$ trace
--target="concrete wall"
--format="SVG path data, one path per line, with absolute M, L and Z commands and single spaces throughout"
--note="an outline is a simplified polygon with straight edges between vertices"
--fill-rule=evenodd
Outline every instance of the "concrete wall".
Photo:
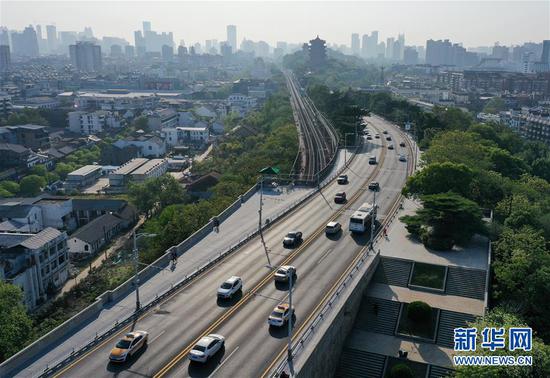
M 345 291 L 346 294 L 339 299 L 337 308 L 333 309 L 324 320 L 315 337 L 309 341 L 309 344 L 301 355 L 297 356 L 296 368 L 298 378 L 306 378 L 333 377 L 338 366 L 343 348 L 352 329 L 355 321 L 364 292 L 373 277 L 380 260 L 380 255 L 376 254 L 371 262 L 363 267 L 364 273 L 353 280 L 352 290 Z

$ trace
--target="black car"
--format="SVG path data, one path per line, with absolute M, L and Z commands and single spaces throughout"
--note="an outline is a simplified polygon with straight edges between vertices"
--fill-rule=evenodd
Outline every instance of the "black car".
M 345 192 L 337 192 L 334 198 L 334 202 L 337 203 L 345 203 L 347 199 L 346 194 Z
M 370 182 L 368 186 L 369 190 L 378 191 L 379 191 L 380 187 L 379 183 L 377 182 Z
M 387 141 L 391 141 L 392 140 L 391 136 L 387 136 L 386 139 Z
M 372 136 L 369 135 L 369 137 L 368 135 L 366 139 L 368 140 L 372 140 Z
M 339 184 L 347 184 L 348 182 L 348 176 L 344 174 L 339 176 L 338 175 L 337 182 Z
M 302 241 L 302 233 L 298 231 L 292 231 L 287 234 L 283 240 L 283 246 L 287 247 L 291 247 L 300 244 Z
M 388 132 L 389 131 L 385 130 L 384 129 L 383 134 L 388 134 Z
M 405 147 L 406 146 L 404 141 L 401 141 L 400 143 L 400 147 Z

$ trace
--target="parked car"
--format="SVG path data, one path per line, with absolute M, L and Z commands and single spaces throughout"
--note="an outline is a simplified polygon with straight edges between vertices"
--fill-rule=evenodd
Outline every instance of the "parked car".
M 371 182 L 370 182 L 368 186 L 369 190 L 378 191 L 379 191 L 380 187 L 380 184 L 377 182 L 373 182 L 375 181 Z
M 224 346 L 225 340 L 224 336 L 216 334 L 209 334 L 198 341 L 188 354 L 188 358 L 192 361 L 196 361 L 198 362 L 205 363 L 214 355 Z
M 274 280 L 277 282 L 288 282 L 291 276 L 294 277 L 296 276 L 296 268 L 293 266 L 287 265 L 285 266 L 280 266 L 279 268 L 276 272 L 274 276 Z
M 228 299 L 232 298 L 234 294 L 242 290 L 243 283 L 241 278 L 237 276 L 233 276 L 228 279 L 218 288 L 217 293 L 218 298 L 223 299 Z
M 275 326 L 279 327 L 284 325 L 286 322 L 290 320 L 294 311 L 290 307 L 288 303 L 281 303 L 275 307 L 271 313 L 268 318 L 268 322 L 270 326 Z
M 344 174 L 343 174 L 339 176 L 338 175 L 337 182 L 339 184 L 347 184 L 348 182 L 348 176 Z
M 145 331 L 138 331 L 140 330 L 128 333 L 121 339 L 117 343 L 110 353 L 109 359 L 113 362 L 125 362 L 128 358 L 139 350 L 147 344 L 148 338 L 148 333 Z
M 346 192 L 339 192 L 335 194 L 334 201 L 336 203 L 345 203 L 347 200 Z
M 335 221 L 328 222 L 325 228 L 325 232 L 327 235 L 331 235 L 339 233 L 341 230 L 341 225 L 340 223 Z
M 302 241 L 302 233 L 298 231 L 292 231 L 287 234 L 283 240 L 283 246 L 287 247 L 291 247 L 300 244 Z

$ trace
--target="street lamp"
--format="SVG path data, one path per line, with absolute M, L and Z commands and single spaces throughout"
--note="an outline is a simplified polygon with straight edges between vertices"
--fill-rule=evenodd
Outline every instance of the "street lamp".
M 374 196 L 373 201 L 373 205 L 371 217 L 371 224 L 370 243 L 370 250 L 374 250 L 373 244 L 375 227 L 376 206 L 376 194 L 377 190 L 375 188 L 373 191 L 372 189 Z
M 258 229 L 263 247 L 266 254 L 267 259 L 269 268 L 271 266 L 269 256 L 263 235 L 262 228 L 262 217 L 263 195 L 263 182 L 265 178 L 265 175 L 276 175 L 280 173 L 280 169 L 275 167 L 265 167 L 258 172 L 261 174 L 260 181 L 260 198 L 259 209 L 258 214 L 259 212 L 259 218 Z
M 133 235 L 133 252 L 135 272 L 134 279 L 134 283 L 136 295 L 136 308 L 135 312 L 137 313 L 141 308 L 139 296 L 139 254 L 137 246 L 137 240 L 142 237 L 154 237 L 158 235 L 156 234 L 146 233 L 142 233 L 136 234 L 135 227 L 132 233 Z
M 347 162 L 347 136 L 350 135 L 356 135 L 356 133 L 345 133 L 344 139 L 344 143 L 345 161 L 345 166 Z

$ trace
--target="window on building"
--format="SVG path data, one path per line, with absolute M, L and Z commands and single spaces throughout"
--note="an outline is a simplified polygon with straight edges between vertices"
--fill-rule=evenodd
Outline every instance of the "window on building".
M 84 247 L 84 250 L 87 251 L 89 250 L 89 246 L 87 243 Z
M 51 264 L 51 269 L 54 270 L 56 268 L 58 264 L 57 265 L 57 261 L 53 261 Z
M 65 247 L 63 242 L 59 242 L 57 245 L 57 250 L 58 252 L 63 250 L 64 248 Z
M 63 254 L 59 256 L 58 261 L 59 265 L 63 264 L 65 261 L 65 255 Z

